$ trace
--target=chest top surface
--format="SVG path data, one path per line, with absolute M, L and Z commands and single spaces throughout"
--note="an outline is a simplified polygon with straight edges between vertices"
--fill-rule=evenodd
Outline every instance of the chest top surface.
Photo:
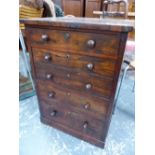
M 78 29 L 82 29 L 99 30 L 115 31 L 120 32 L 129 32 L 133 30 L 134 26 L 134 20 L 116 19 L 107 19 L 89 18 L 71 17 L 60 17 L 56 18 L 50 17 L 52 18 L 38 18 L 24 19 L 20 19 L 20 22 L 25 24 L 29 27 L 39 27 L 37 26 L 52 27 L 69 28 Z

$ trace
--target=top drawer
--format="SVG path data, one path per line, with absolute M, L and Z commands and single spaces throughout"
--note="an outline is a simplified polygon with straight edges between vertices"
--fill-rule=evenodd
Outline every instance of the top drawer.
M 55 50 L 56 49 L 58 50 L 79 53 L 88 55 L 92 56 L 107 56 L 114 57 L 118 56 L 118 50 L 119 46 L 120 34 L 115 33 L 105 32 L 104 34 L 90 33 L 83 32 L 67 31 L 54 30 L 42 29 L 36 29 L 34 30 L 33 28 L 28 30 L 30 37 L 32 46 L 46 48 Z

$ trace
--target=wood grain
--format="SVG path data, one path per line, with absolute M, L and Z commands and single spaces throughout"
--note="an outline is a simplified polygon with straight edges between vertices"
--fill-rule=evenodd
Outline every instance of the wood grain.
M 127 38 L 128 34 L 133 28 L 134 23 L 132 21 L 124 20 L 98 20 L 78 18 L 71 19 L 65 18 L 59 18 L 55 19 L 51 18 L 47 18 L 41 19 L 22 20 L 26 27 L 26 35 L 28 47 L 30 54 L 33 77 L 35 81 L 37 94 L 39 102 L 39 106 L 42 122 L 81 139 L 100 147 L 104 147 L 113 111 L 115 107 L 115 103 L 114 101 L 119 77 Z

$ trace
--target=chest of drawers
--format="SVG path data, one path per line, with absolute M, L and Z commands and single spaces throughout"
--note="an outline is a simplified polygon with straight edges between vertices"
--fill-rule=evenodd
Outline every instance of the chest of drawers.
M 114 100 L 121 66 L 128 33 L 133 27 L 133 21 L 121 20 L 108 20 L 80 18 L 47 18 L 43 19 L 27 19 L 21 20 L 26 26 L 26 35 L 28 47 L 28 51 L 30 52 L 32 71 L 37 93 L 39 104 L 41 121 L 42 122 L 90 143 L 100 147 L 104 147 L 105 142 L 114 106 Z

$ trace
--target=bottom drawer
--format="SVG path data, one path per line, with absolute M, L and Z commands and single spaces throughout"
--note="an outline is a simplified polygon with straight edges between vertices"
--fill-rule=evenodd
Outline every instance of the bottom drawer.
M 93 137 L 102 141 L 104 139 L 105 131 L 105 122 L 85 115 L 81 113 L 82 114 L 73 111 L 70 107 L 65 108 L 53 103 L 52 105 L 49 105 L 44 102 L 45 101 L 40 101 L 40 107 L 41 117 L 45 118 L 52 122 L 55 122 L 67 127 L 69 129 L 71 129 L 79 133 L 84 136 L 88 136 Z

